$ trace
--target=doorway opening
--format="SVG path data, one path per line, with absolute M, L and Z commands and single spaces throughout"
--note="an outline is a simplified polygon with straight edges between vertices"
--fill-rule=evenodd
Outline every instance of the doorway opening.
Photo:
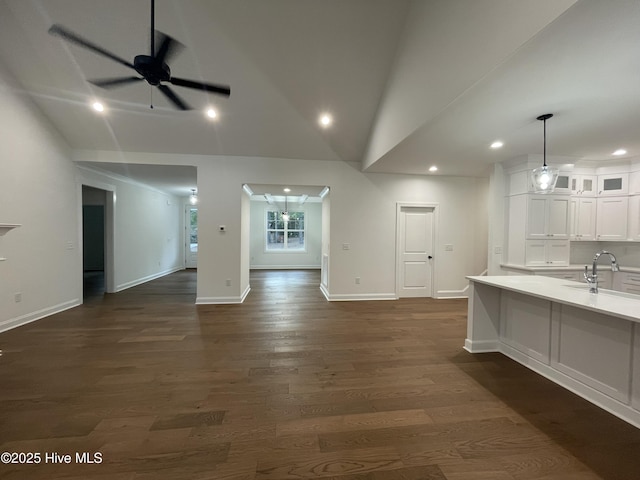
M 103 296 L 105 289 L 105 221 L 106 191 L 84 185 L 82 185 L 82 232 L 83 254 L 83 298 Z
M 185 268 L 190 269 L 197 269 L 198 245 L 198 207 L 194 205 L 187 205 L 185 208 Z
M 279 283 L 279 288 L 298 286 L 297 278 L 312 279 L 316 277 L 310 270 L 318 273 L 318 283 L 315 288 L 320 287 L 323 276 L 327 284 L 329 211 L 327 198 L 330 189 L 325 185 L 244 184 L 243 188 L 242 211 L 242 268 L 241 277 L 249 286 L 250 277 L 266 281 L 268 286 L 271 282 Z M 281 273 L 259 274 L 261 270 Z
M 80 187 L 82 201 L 80 217 L 82 245 L 82 255 L 83 265 L 82 272 L 83 300 L 102 296 L 106 293 L 115 292 L 113 239 L 114 223 L 114 207 L 115 197 L 113 189 L 108 190 L 99 187 L 103 185 L 91 185 L 83 183 Z

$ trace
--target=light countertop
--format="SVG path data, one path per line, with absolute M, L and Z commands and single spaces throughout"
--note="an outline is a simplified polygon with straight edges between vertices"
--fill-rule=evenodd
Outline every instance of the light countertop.
M 502 264 L 501 266 L 508 269 L 519 270 L 529 272 L 550 272 L 577 271 L 584 271 L 584 267 L 587 266 L 591 269 L 592 263 L 591 263 L 564 265 L 566 266 L 526 266 L 511 264 Z M 620 265 L 619 268 L 621 272 L 640 273 L 640 268 L 631 266 L 626 266 Z M 598 264 L 598 270 L 606 271 L 610 271 L 610 266 L 605 262 Z
M 589 284 L 562 279 L 541 276 L 525 275 L 519 276 L 513 275 L 511 276 L 468 276 L 467 279 L 473 282 L 496 287 L 560 303 L 590 310 L 596 312 L 629 320 L 640 323 L 640 295 L 614 291 L 600 288 L 597 294 L 589 293 Z

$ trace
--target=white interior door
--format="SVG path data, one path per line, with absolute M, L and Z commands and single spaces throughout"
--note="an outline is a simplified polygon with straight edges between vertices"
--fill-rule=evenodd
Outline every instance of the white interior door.
M 398 221 L 398 275 L 397 288 L 399 297 L 432 297 L 434 225 L 434 207 L 424 207 L 400 206 Z
M 197 268 L 198 242 L 198 208 L 195 206 L 186 206 L 185 225 L 185 264 L 186 268 Z

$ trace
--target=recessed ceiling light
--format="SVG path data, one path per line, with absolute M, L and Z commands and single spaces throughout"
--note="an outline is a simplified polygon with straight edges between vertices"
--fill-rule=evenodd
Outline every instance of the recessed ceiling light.
M 623 149 L 617 149 L 617 150 L 613 152 L 613 156 L 614 155 L 618 156 L 627 154 L 627 150 Z
M 92 107 L 95 111 L 99 112 L 103 112 L 104 110 L 104 106 L 101 102 L 95 101 L 96 102 L 92 103 Z
M 329 127 L 332 124 L 333 120 L 330 114 L 325 113 L 320 116 L 319 121 L 320 125 L 325 128 Z
M 502 147 L 503 147 L 504 143 L 501 141 L 495 141 L 489 146 L 493 149 L 498 149 Z
M 210 108 L 206 111 L 206 115 L 210 118 L 213 119 L 217 118 L 217 113 L 215 109 L 211 108 Z
M 434 172 L 438 171 L 438 167 L 436 166 L 431 166 L 429 169 L 430 172 Z
M 289 193 L 291 190 L 291 189 L 287 187 L 288 188 L 284 188 L 283 190 L 285 193 Z

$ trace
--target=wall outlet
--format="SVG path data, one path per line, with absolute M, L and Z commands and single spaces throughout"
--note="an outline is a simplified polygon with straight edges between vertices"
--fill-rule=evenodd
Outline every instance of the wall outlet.
M 359 277 L 355 277 L 355 284 L 359 285 L 361 280 L 361 278 Z
M 226 282 L 225 283 L 227 287 L 231 286 L 231 279 L 226 279 Z
M 14 294 L 14 302 L 16 303 L 20 303 L 22 300 L 22 293 L 20 292 Z
M 350 250 L 350 244 L 348 243 L 343 243 L 342 245 L 342 249 L 345 250 Z
M 445 244 L 445 251 L 452 251 L 454 250 L 453 245 L 454 244 Z
M 497 246 L 495 247 L 494 248 L 494 254 L 501 254 L 502 252 L 502 247 L 498 246 Z

